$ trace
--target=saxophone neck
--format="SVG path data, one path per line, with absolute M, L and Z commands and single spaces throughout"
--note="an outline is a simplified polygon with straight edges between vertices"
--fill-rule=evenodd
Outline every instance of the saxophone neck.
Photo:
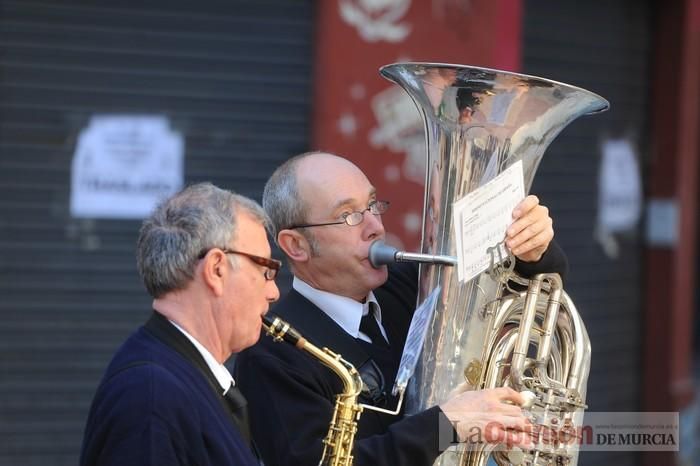
M 279 342 L 284 341 L 309 354 L 334 372 L 343 382 L 344 388 L 342 395 L 347 398 L 353 397 L 356 399 L 362 389 L 363 383 L 358 371 L 351 363 L 345 360 L 338 354 L 327 348 L 320 348 L 314 345 L 307 340 L 295 329 L 288 323 L 278 317 L 266 315 L 262 317 L 265 330 L 267 335 L 271 336 L 273 340 Z

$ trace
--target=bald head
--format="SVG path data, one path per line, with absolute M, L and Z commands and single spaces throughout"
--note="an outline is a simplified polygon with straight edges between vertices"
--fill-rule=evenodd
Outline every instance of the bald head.
M 339 183 L 349 175 L 364 176 L 360 169 L 348 160 L 333 154 L 322 152 L 310 152 L 294 156 L 276 169 L 266 184 L 263 193 L 263 207 L 270 217 L 273 225 L 273 235 L 276 239 L 278 231 L 294 225 L 302 224 L 307 222 L 311 206 L 315 201 L 322 201 L 329 198 Z
M 305 207 L 307 215 L 310 211 L 318 211 L 313 207 L 328 207 L 332 210 L 342 203 L 346 203 L 348 199 L 334 199 L 339 187 L 350 179 L 358 178 L 370 184 L 363 172 L 354 164 L 348 160 L 332 154 L 324 153 L 314 153 L 300 160 L 295 170 L 300 201 Z M 335 205 L 328 205 L 331 201 Z

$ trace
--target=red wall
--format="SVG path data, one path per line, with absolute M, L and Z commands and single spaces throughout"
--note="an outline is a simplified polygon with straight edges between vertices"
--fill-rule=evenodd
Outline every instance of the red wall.
M 380 198 L 391 201 L 391 209 L 383 218 L 388 231 L 399 245 L 413 250 L 419 246 L 422 215 L 423 192 L 422 188 L 424 152 L 413 149 L 411 158 L 403 146 L 408 140 L 423 139 L 417 110 L 396 98 L 407 99 L 400 88 L 379 76 L 378 69 L 383 65 L 400 61 L 421 61 L 466 64 L 517 71 L 520 65 L 522 0 L 465 0 L 461 2 L 436 0 L 387 0 L 384 7 L 365 5 L 383 3 L 358 0 L 324 0 L 319 2 L 315 43 L 316 48 L 312 142 L 312 149 L 333 152 L 351 159 L 363 169 L 377 189 Z M 380 92 L 385 99 L 381 105 L 376 103 Z
M 674 248 L 648 247 L 646 257 L 646 322 L 643 359 L 643 411 L 678 411 L 688 407 L 692 401 L 696 390 L 692 378 L 692 337 L 694 306 L 693 298 L 697 272 L 695 265 L 698 259 L 697 238 L 697 216 L 700 194 L 698 179 L 700 168 L 700 44 L 700 0 L 674 0 L 658 3 L 656 26 L 652 98 L 652 136 L 649 185 L 649 197 L 676 200 L 679 211 L 678 240 Z M 680 464 L 677 456 L 670 452 L 648 452 L 643 457 L 643 465 Z

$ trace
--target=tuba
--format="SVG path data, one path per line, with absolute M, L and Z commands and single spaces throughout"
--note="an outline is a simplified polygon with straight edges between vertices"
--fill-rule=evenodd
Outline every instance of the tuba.
M 461 281 L 456 269 L 445 260 L 422 263 L 419 270 L 418 308 L 430 301 L 433 309 L 413 376 L 406 384 L 406 413 L 415 413 L 445 401 L 450 391 L 466 380 L 475 389 L 507 386 L 534 394 L 529 410 L 534 424 L 556 431 L 553 439 L 534 438 L 535 449 L 531 451 L 506 451 L 503 446 L 451 446 L 434 464 L 484 465 L 490 457 L 498 464 L 576 464 L 578 459 L 577 429 L 582 425 L 590 360 L 590 344 L 585 327 L 572 301 L 562 288 L 558 274 L 541 274 L 528 281 L 509 274 L 504 266 L 495 265 L 471 279 Z M 424 119 L 427 147 L 426 172 L 421 255 L 430 257 L 455 258 L 459 244 L 453 218 L 454 203 L 491 180 L 517 162 L 521 162 L 525 192 L 529 190 L 545 149 L 564 127 L 579 116 L 606 110 L 609 105 L 605 99 L 584 89 L 537 77 L 483 68 L 431 63 L 400 63 L 381 67 L 381 75 L 405 89 Z M 507 283 L 520 283 L 520 290 L 513 290 Z

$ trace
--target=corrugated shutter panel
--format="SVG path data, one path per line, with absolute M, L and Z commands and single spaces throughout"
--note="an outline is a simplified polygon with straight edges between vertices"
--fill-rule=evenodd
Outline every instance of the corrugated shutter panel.
M 588 388 L 589 411 L 637 411 L 640 407 L 640 327 L 643 309 L 640 292 L 643 275 L 641 230 L 616 238 L 619 243 L 619 256 L 613 259 L 606 256 L 594 237 L 597 211 L 600 144 L 607 137 L 629 137 L 645 157 L 648 102 L 651 12 L 649 2 L 618 0 L 607 2 L 579 2 L 567 0 L 556 2 L 525 1 L 523 71 L 577 85 L 599 93 L 611 102 L 611 110 L 603 114 L 580 118 L 558 136 L 545 155 L 532 188 L 552 210 L 557 238 L 567 252 L 572 267 L 567 287 L 588 327 L 593 353 Z M 636 454 L 624 452 L 583 453 L 579 464 L 638 464 Z
M 0 465 L 76 465 L 87 410 L 98 381 L 117 344 L 149 314 L 150 302 L 135 271 L 134 248 L 139 221 L 71 219 L 69 212 L 70 166 L 77 136 L 94 113 L 165 114 L 185 139 L 185 182 L 210 181 L 259 200 L 264 182 L 278 163 L 307 147 L 311 66 L 312 2 L 293 0 L 202 2 L 166 0 L 96 2 L 89 0 L 1 1 L 0 6 L 0 359 Z

